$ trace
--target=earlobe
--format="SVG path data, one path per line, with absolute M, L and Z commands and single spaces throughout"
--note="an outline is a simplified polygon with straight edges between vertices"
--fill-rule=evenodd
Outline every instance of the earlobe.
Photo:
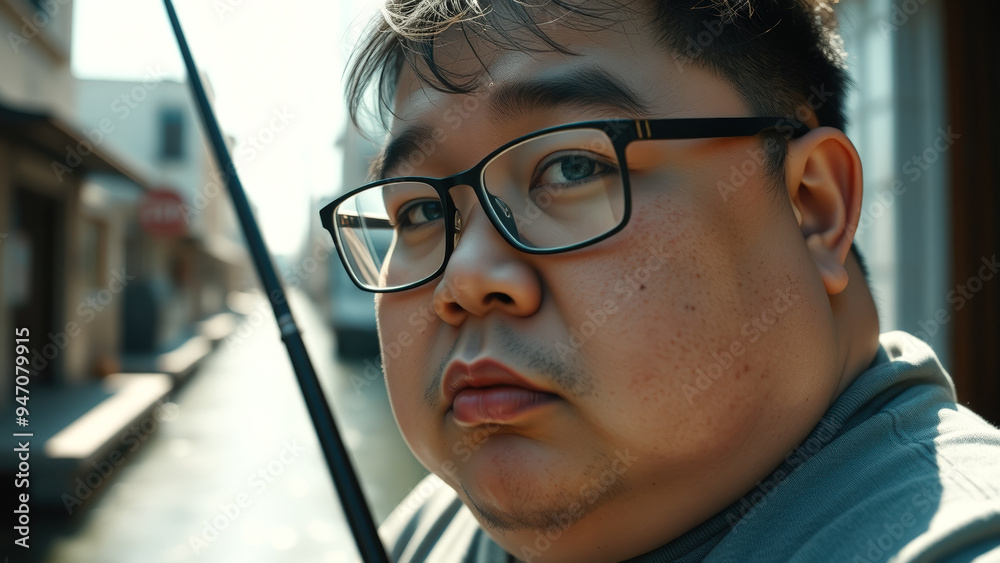
M 854 146 L 842 131 L 828 127 L 818 127 L 804 136 L 789 143 L 789 152 L 786 164 L 786 181 L 790 201 L 807 247 L 814 261 L 828 294 L 839 294 L 847 286 L 848 276 L 845 264 L 860 216 L 863 185 L 860 159 Z

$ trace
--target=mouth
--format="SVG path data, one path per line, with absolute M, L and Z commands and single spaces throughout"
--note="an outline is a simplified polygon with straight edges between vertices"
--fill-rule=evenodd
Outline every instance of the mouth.
M 483 359 L 470 364 L 458 361 L 452 363 L 446 371 L 443 384 L 446 401 L 450 406 L 449 412 L 458 425 L 470 427 L 489 423 L 510 424 L 530 416 L 559 400 L 559 396 L 530 381 L 506 366 L 490 359 Z

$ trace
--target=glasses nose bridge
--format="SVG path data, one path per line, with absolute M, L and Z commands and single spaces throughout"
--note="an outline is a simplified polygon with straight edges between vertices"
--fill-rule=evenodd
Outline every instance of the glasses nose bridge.
M 476 167 L 440 180 L 440 192 L 446 198 L 448 205 L 454 212 L 450 222 L 453 235 L 453 248 L 457 247 L 461 235 L 463 224 L 462 213 L 451 194 L 451 190 L 457 187 L 464 186 L 470 187 L 476 195 L 476 199 L 492 225 L 491 212 L 487 208 L 490 204 L 481 181 L 481 165 Z
M 452 248 L 456 248 L 460 239 L 463 224 L 461 212 L 456 204 L 450 193 L 453 188 L 460 186 L 467 186 L 473 189 L 477 200 L 485 215 L 487 220 L 505 242 L 514 248 L 519 250 L 516 241 L 519 236 L 513 214 L 508 204 L 497 196 L 488 192 L 483 184 L 483 163 L 473 168 L 441 180 L 441 191 L 447 198 L 449 206 L 453 209 L 453 219 L 451 225 L 453 235 Z
M 439 180 L 442 194 L 446 195 L 453 205 L 454 201 L 451 197 L 451 190 L 460 186 L 469 186 L 477 193 L 477 197 L 482 188 L 480 184 L 479 166 Z

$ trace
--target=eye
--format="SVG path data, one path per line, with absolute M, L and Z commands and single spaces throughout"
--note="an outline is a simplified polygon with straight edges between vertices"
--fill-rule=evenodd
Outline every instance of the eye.
M 400 228 L 417 228 L 437 220 L 443 218 L 443 208 L 440 200 L 428 199 L 414 200 L 403 205 L 396 214 L 396 225 Z
M 545 186 L 562 186 L 582 184 L 616 171 L 615 167 L 605 162 L 605 160 L 592 153 L 584 152 L 564 152 L 551 155 L 540 164 L 530 187 L 535 188 Z

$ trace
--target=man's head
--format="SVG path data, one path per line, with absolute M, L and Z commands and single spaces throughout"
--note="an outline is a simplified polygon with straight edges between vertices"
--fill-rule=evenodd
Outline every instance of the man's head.
M 871 360 L 878 334 L 873 305 L 850 250 L 860 210 L 861 172 L 856 150 L 842 133 L 844 79 L 827 9 L 810 2 L 658 2 L 546 2 L 538 5 L 426 0 L 395 4 L 352 71 L 352 100 L 374 79 L 392 109 L 390 133 L 393 149 L 378 165 L 383 176 L 447 177 L 471 168 L 504 143 L 540 129 L 588 120 L 793 116 L 814 129 L 786 144 L 770 136 L 634 141 L 625 150 L 633 213 L 620 232 L 585 248 L 551 255 L 520 252 L 503 239 L 468 185 L 448 190 L 461 217 L 461 231 L 443 274 L 418 287 L 378 296 L 377 309 L 388 390 L 398 423 L 417 458 L 454 488 L 493 537 L 512 554 L 530 554 L 539 531 L 560 537 L 542 554 L 546 560 L 622 559 L 653 549 L 723 509 L 769 473 L 813 427 L 840 390 Z M 545 161 L 519 164 L 547 174 Z M 573 84 L 567 77 L 605 77 Z M 634 104 L 609 103 L 625 94 Z

